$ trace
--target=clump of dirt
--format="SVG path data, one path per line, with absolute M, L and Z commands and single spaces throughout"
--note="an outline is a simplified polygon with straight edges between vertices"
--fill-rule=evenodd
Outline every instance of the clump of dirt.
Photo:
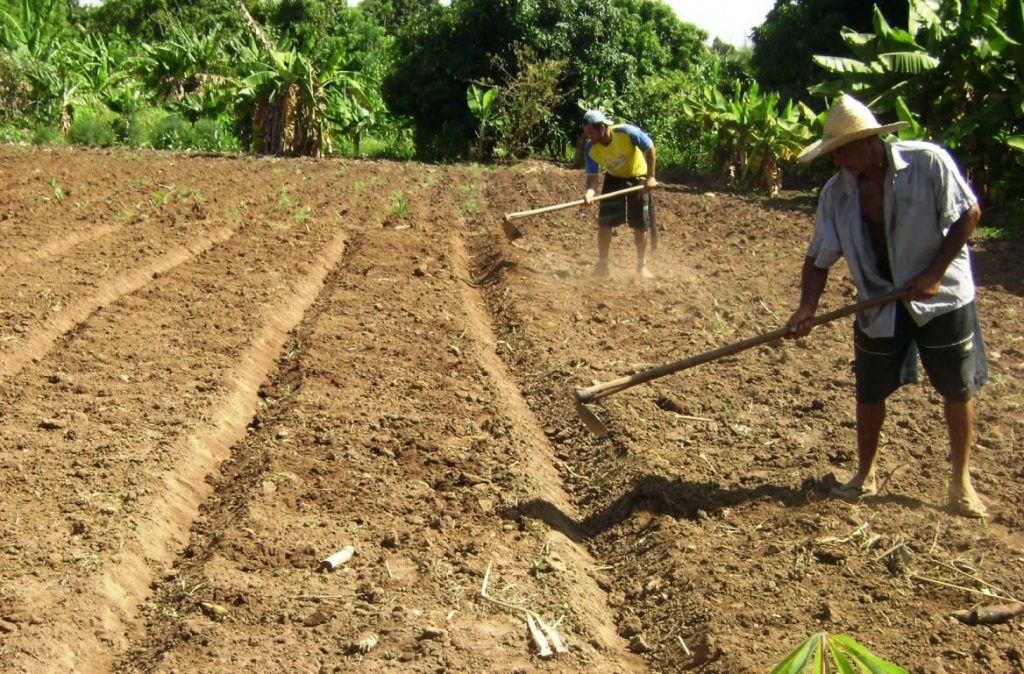
M 1024 592 L 1024 465 L 1020 460 L 1022 383 L 1020 243 L 978 239 L 973 252 L 992 378 L 979 397 L 974 481 L 993 514 L 988 524 L 959 519 L 942 511 L 948 465 L 940 401 L 927 385 L 903 388 L 891 401 L 885 425 L 880 496 L 854 504 L 831 499 L 827 488 L 855 465 L 849 320 L 818 327 L 804 342 L 769 343 L 608 396 L 592 406 L 611 432 L 599 439 L 582 427 L 573 404 L 573 391 L 778 328 L 792 309 L 815 201 L 804 193 L 762 200 L 667 183 L 655 195 L 662 231 L 650 281 L 633 278 L 632 236 L 615 237 L 611 278 L 590 277 L 596 247 L 593 209 L 571 208 L 515 221 L 524 236 L 511 242 L 503 235 L 502 214 L 579 199 L 580 173 L 536 161 L 506 168 L 337 160 L 285 160 L 3 146 L 0 329 L 0 509 L 4 562 L 0 569 L 0 669 L 15 672 L 516 672 L 763 672 L 806 637 L 820 631 L 844 633 L 912 672 L 1024 671 L 1020 620 L 969 626 L 952 616 L 977 605 L 1015 602 Z M 822 310 L 852 302 L 853 286 L 837 268 Z M 350 545 L 353 556 L 331 570 L 322 560 Z

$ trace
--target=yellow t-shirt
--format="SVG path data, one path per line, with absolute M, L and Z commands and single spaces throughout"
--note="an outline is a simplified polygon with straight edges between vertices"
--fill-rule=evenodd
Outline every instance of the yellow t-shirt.
M 638 127 L 628 124 L 621 124 L 610 127 L 612 139 L 608 146 L 588 141 L 584 149 L 585 169 L 586 174 L 598 174 L 602 168 L 610 175 L 621 178 L 630 178 L 644 176 L 648 170 L 644 154 L 654 144 L 649 136 Z

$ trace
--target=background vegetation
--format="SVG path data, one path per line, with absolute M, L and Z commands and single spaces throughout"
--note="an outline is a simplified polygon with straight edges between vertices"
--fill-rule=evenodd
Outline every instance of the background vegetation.
M 987 204 L 1011 212 L 1021 198 L 1024 98 L 1019 72 L 1024 54 L 1024 0 L 879 0 L 875 5 L 855 0 L 778 0 L 748 47 L 709 42 L 705 32 L 682 21 L 660 0 L 451 0 L 364 0 L 354 8 L 331 0 L 108 0 L 98 7 L 81 7 L 73 0 L 0 0 L 0 140 L 74 143 L 297 155 L 369 155 L 437 161 L 488 161 L 535 157 L 571 162 L 578 151 L 580 110 L 599 106 L 611 117 L 641 125 L 655 138 L 662 167 L 741 189 L 777 190 L 784 184 L 815 185 L 829 166 L 796 167 L 794 153 L 817 135 L 829 103 L 843 90 L 867 102 L 884 122 L 899 117 L 913 124 L 906 136 L 933 139 L 950 147 Z

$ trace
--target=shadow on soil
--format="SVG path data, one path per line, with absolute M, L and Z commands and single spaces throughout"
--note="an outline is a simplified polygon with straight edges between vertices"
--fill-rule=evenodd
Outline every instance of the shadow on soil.
M 810 503 L 839 499 L 830 493 L 836 479 L 830 474 L 819 480 L 807 478 L 799 489 L 772 484 L 766 484 L 751 488 L 723 488 L 715 482 L 694 482 L 654 475 L 647 476 L 639 480 L 634 487 L 600 511 L 578 522 L 563 512 L 555 505 L 543 499 L 534 499 L 507 510 L 503 515 L 514 520 L 525 517 L 541 520 L 579 544 L 626 520 L 639 511 L 697 521 L 719 511 L 754 500 L 773 500 L 787 507 L 803 506 Z M 909 509 L 937 509 L 934 505 L 903 495 L 885 495 L 865 498 L 862 502 L 874 505 L 896 504 Z

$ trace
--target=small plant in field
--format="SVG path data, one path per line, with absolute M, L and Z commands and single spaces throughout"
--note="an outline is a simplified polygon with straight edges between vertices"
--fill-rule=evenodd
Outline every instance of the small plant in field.
M 48 180 L 48 184 L 52 191 L 54 198 L 57 202 L 61 202 L 64 197 L 64 193 L 62 189 L 55 179 L 53 178 Z
M 310 218 L 311 213 L 309 208 L 305 207 L 302 207 L 297 210 L 293 216 L 293 220 L 297 223 L 302 223 L 306 221 Z
M 803 674 L 812 664 L 811 673 L 818 674 L 908 674 L 906 670 L 894 664 L 881 659 L 849 636 L 822 632 L 812 636 L 791 652 L 771 670 L 771 674 Z
M 403 192 L 399 190 L 392 193 L 391 196 L 394 206 L 391 212 L 399 219 L 404 219 L 407 214 L 408 204 L 407 199 Z
M 199 191 L 189 187 L 185 187 L 178 191 L 178 196 L 183 199 L 187 199 L 191 198 L 198 203 L 205 203 L 205 198 Z
M 169 196 L 166 192 L 159 190 L 154 193 L 154 202 L 159 205 L 163 205 L 167 203 Z
M 280 206 L 289 206 L 292 204 L 292 200 L 289 194 L 290 186 L 287 185 L 282 187 L 279 193 L 277 203 Z

